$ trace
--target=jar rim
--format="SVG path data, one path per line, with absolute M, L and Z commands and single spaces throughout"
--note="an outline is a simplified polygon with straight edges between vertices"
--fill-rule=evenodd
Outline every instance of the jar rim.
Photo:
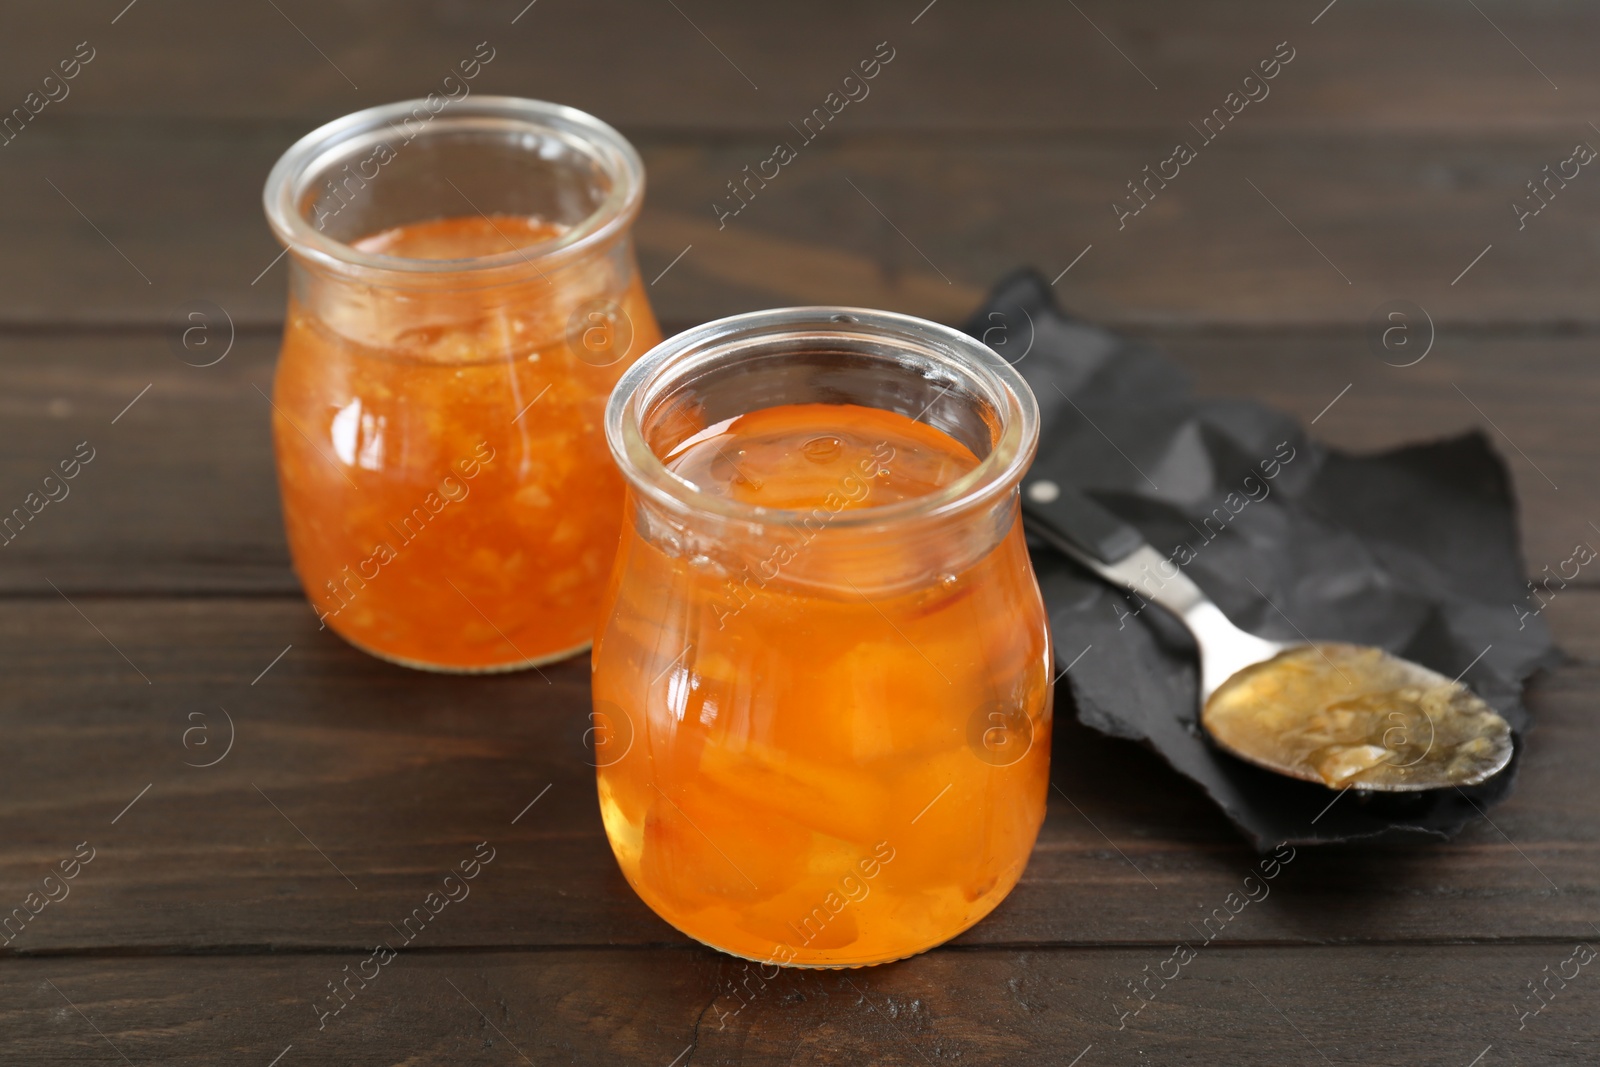
M 446 103 L 413 138 L 432 137 L 490 123 L 576 139 L 592 149 L 611 180 L 611 188 L 590 215 L 555 238 L 493 255 L 452 260 L 427 260 L 364 252 L 315 228 L 297 207 L 310 182 L 321 173 L 319 166 L 337 152 L 341 158 L 357 143 L 376 147 L 393 129 L 393 123 L 412 117 L 417 108 L 427 109 L 427 99 L 419 98 L 366 108 L 326 123 L 300 138 L 275 163 L 262 190 L 265 215 L 278 241 L 297 256 L 342 272 L 356 271 L 411 279 L 490 272 L 569 260 L 610 242 L 631 224 L 642 204 L 645 182 L 643 161 L 634 147 L 617 129 L 584 111 L 561 104 L 510 96 L 474 95 Z
M 997 414 L 999 424 L 987 455 L 971 470 L 933 492 L 892 503 L 839 511 L 830 522 L 834 527 L 861 528 L 939 516 L 996 503 L 1014 491 L 1033 458 L 1039 435 L 1038 403 L 1023 376 L 981 341 L 952 328 L 910 315 L 847 306 L 806 306 L 751 312 L 715 320 L 668 338 L 647 352 L 622 375 L 608 400 L 604 428 L 612 455 L 630 486 L 649 500 L 676 512 L 708 515 L 758 526 L 800 526 L 813 512 L 755 505 L 706 492 L 670 470 L 645 438 L 642 420 L 648 406 L 731 352 L 769 342 L 854 339 L 912 353 L 966 375 L 986 393 Z

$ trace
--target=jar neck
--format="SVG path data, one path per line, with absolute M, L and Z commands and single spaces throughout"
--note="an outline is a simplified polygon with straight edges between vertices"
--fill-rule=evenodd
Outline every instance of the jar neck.
M 1009 491 L 971 507 L 865 525 L 838 521 L 849 512 L 826 501 L 800 514 L 797 522 L 754 523 L 666 507 L 635 492 L 629 493 L 628 518 L 637 537 L 715 583 L 728 582 L 741 589 L 787 592 L 796 595 L 877 600 L 894 597 L 956 579 L 995 550 L 1011 531 L 1018 517 L 1018 495 L 1014 483 Z
M 634 529 L 663 552 L 701 566 L 819 593 L 891 595 L 959 574 L 991 552 L 1016 524 L 1018 486 L 1037 442 L 1037 407 L 1026 384 L 1012 367 L 971 337 L 924 320 L 863 308 L 791 308 L 736 316 L 685 332 L 658 346 L 623 375 L 608 405 L 605 430 L 614 455 L 631 488 Z M 698 485 L 671 471 L 661 457 L 672 455 L 683 443 L 745 414 L 786 405 L 837 405 L 841 421 L 850 422 L 849 407 L 877 409 L 939 431 L 977 460 L 970 469 L 923 493 L 875 505 L 867 480 L 844 474 L 837 488 L 803 510 L 755 505 Z M 882 467 L 894 474 L 896 445 L 886 440 L 876 447 L 869 441 L 874 479 Z M 892 433 L 893 418 L 875 432 Z M 913 468 L 910 452 L 899 460 Z
M 397 282 L 393 273 L 372 272 L 356 267 L 336 269 L 290 251 L 290 312 L 311 319 L 317 328 L 352 344 L 398 354 L 436 334 L 489 331 L 492 351 L 456 352 L 451 361 L 467 362 L 545 348 L 564 339 L 580 342 L 587 323 L 586 311 L 609 317 L 626 314 L 624 297 L 638 282 L 631 235 L 625 230 L 607 244 L 587 246 L 581 254 L 548 259 L 532 254 L 523 262 L 486 271 L 439 272 Z
M 273 168 L 262 194 L 268 221 L 293 258 L 291 298 L 296 313 L 345 340 L 386 350 L 407 347 L 408 340 L 454 361 L 471 359 L 471 347 L 502 349 L 546 344 L 563 335 L 573 314 L 615 298 L 634 284 L 630 229 L 643 201 L 644 171 L 638 153 L 615 129 L 581 111 L 542 101 L 473 94 L 457 99 L 404 101 L 356 112 L 314 130 L 288 149 Z M 409 247 L 366 239 L 459 218 L 481 230 L 484 222 L 505 239 L 442 245 L 446 254 L 471 247 L 471 258 L 449 259 L 385 250 Z M 536 220 L 549 234 L 523 232 L 509 238 L 496 220 Z M 454 335 L 450 342 L 429 341 L 429 333 Z M 451 343 L 464 351 L 447 355 Z

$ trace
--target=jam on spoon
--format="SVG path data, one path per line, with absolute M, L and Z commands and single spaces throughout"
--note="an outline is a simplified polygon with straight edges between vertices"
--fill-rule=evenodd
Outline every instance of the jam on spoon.
M 1133 591 L 1174 613 L 1192 633 L 1200 653 L 1202 726 L 1220 747 L 1245 760 L 1278 773 L 1332 787 L 1387 791 L 1414 791 L 1480 784 L 1508 765 L 1514 748 L 1509 724 L 1463 684 L 1377 648 L 1325 642 L 1284 645 L 1239 630 L 1187 576 L 1144 541 L 1143 536 L 1086 497 L 1039 478 L 1025 485 L 1022 506 L 1028 529 L 1113 584 Z
M 1323 643 L 1290 647 L 1270 659 L 1234 673 L 1204 704 L 1201 724 L 1217 743 L 1240 757 L 1274 771 L 1338 788 L 1403 790 L 1479 784 L 1496 774 L 1510 760 L 1512 744 L 1509 724 L 1466 687 L 1432 671 L 1374 648 L 1345 644 Z

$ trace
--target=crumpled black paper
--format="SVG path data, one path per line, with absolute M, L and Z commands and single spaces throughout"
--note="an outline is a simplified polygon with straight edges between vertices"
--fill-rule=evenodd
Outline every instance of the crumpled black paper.
M 1292 418 L 1249 400 L 1195 398 L 1186 374 L 1153 349 L 1063 314 L 1040 275 L 1022 270 L 1003 281 L 964 328 L 1013 363 L 1039 398 L 1043 431 L 1033 473 L 1082 491 L 1141 531 L 1158 552 L 1173 559 L 1240 627 L 1273 640 L 1325 639 L 1378 646 L 1465 682 L 1511 723 L 1519 749 L 1532 720 L 1520 697 L 1525 679 L 1560 658 L 1541 617 L 1516 615 L 1527 593 L 1507 469 L 1480 432 L 1359 457 L 1317 445 Z M 1336 790 L 1275 775 L 1222 752 L 1198 728 L 1197 652 L 1177 619 L 1107 585 L 1060 553 L 1030 538 L 1032 556 L 1051 620 L 1056 653 L 1080 721 L 1102 733 L 1146 743 L 1203 789 L 1259 847 L 1387 838 L 1448 837 L 1509 791 L 1518 763 L 1479 787 L 1396 794 Z

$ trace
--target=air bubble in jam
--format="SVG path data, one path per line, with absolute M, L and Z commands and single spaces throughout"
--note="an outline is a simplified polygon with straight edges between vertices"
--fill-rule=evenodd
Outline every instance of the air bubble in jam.
M 802 453 L 809 459 L 815 462 L 822 463 L 830 462 L 838 457 L 843 447 L 843 443 L 836 437 L 828 435 L 813 438 L 805 442 L 801 447 Z
M 1295 646 L 1262 663 L 1245 668 L 1226 681 L 1208 700 L 1201 716 L 1204 727 L 1222 747 L 1260 766 L 1332 787 L 1406 791 L 1479 784 L 1500 771 L 1511 758 L 1512 740 L 1509 724 L 1464 685 L 1378 649 L 1335 643 Z

